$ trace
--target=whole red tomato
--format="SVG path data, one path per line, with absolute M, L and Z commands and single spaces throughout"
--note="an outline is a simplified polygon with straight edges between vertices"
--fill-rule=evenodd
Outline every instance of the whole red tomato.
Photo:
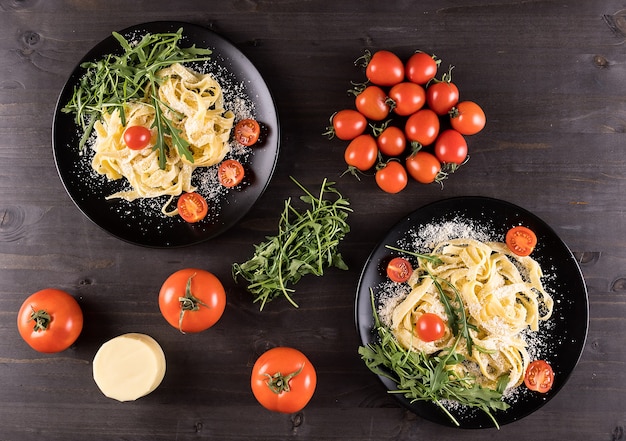
M 349 143 L 344 153 L 344 158 L 349 167 L 362 171 L 366 171 L 373 167 L 376 162 L 378 154 L 378 150 L 377 143 L 373 136 L 369 134 L 364 134 L 358 136 Z
M 401 82 L 392 87 L 389 92 L 389 98 L 394 102 L 393 110 L 397 115 L 404 116 L 408 116 L 422 108 L 426 101 L 426 95 L 423 87 L 415 83 L 409 82 Z
M 67 292 L 51 288 L 47 288 L 34 293 L 23 302 L 17 316 L 17 327 L 22 338 L 35 350 L 44 353 L 54 353 L 62 351 L 69 347 L 76 341 L 82 330 L 83 324 L 83 314 L 78 302 Z
M 380 189 L 388 193 L 392 193 L 393 194 L 398 193 L 404 189 L 408 182 L 407 171 L 401 163 L 395 160 L 389 161 L 378 169 L 375 175 L 375 180 Z
M 453 129 L 447 129 L 440 133 L 435 143 L 434 151 L 437 158 L 443 163 L 454 164 L 460 165 L 467 159 L 468 148 L 466 140 L 459 132 Z
M 463 101 L 458 103 L 455 107 L 450 110 L 450 122 L 453 128 L 464 135 L 473 135 L 481 131 L 486 126 L 486 117 L 482 108 L 474 102 L 470 101 Z
M 404 65 L 400 58 L 397 55 L 390 51 L 384 50 L 379 50 L 372 55 L 366 67 L 366 76 L 372 84 L 380 86 L 392 86 L 402 81 L 404 77 Z
M 406 138 L 403 131 L 399 128 L 395 126 L 387 126 L 377 137 L 376 141 L 380 152 L 387 156 L 396 157 L 400 155 L 405 151 L 406 145 Z
M 363 133 L 368 125 L 367 118 L 356 110 L 350 109 L 344 109 L 335 113 L 331 118 L 332 127 L 329 128 L 326 133 L 330 137 L 335 136 L 342 140 L 351 140 Z
M 160 290 L 158 299 L 160 311 L 168 323 L 183 333 L 195 333 L 203 331 L 213 326 L 221 317 L 226 307 L 226 296 L 224 288 L 220 281 L 214 274 L 202 269 L 187 268 L 175 272 L 166 279 Z
M 288 347 L 276 347 L 267 351 L 259 357 L 252 368 L 251 381 L 251 389 L 258 402 L 267 409 L 275 412 L 286 413 L 293 413 L 299 411 L 305 407 L 313 396 L 317 382 L 316 372 L 314 366 L 302 352 L 296 349 Z
M 459 102 L 459 89 L 454 83 L 447 81 L 434 81 L 426 88 L 426 100 L 428 107 L 441 116 L 445 115 Z
M 441 169 L 441 165 L 438 159 L 431 153 L 423 151 L 419 151 L 406 158 L 406 168 L 411 177 L 417 181 L 426 184 L 431 183 L 438 179 Z
M 380 121 L 384 119 L 389 115 L 390 107 L 387 101 L 387 94 L 379 86 L 371 85 L 362 90 L 356 97 L 355 102 L 355 106 L 360 113 L 367 118 L 374 121 Z
M 423 146 L 427 146 L 433 143 L 436 139 L 439 133 L 440 127 L 440 123 L 439 118 L 435 112 L 427 108 L 424 108 L 409 116 L 405 124 L 405 133 L 408 140 L 413 142 L 417 142 Z
M 435 77 L 438 69 L 439 61 L 433 56 L 423 52 L 417 52 L 411 56 L 406 63 L 405 68 L 406 76 L 409 81 L 422 85 L 423 85 Z

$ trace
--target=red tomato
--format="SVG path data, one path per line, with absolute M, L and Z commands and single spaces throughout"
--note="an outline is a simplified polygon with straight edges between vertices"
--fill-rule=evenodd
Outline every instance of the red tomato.
M 427 184 L 435 181 L 439 178 L 439 174 L 441 170 L 441 165 L 438 159 L 431 153 L 423 151 L 419 151 L 406 158 L 406 167 L 408 172 L 412 177 L 412 178 L 421 183 Z
M 236 186 L 241 183 L 244 177 L 245 173 L 243 165 L 239 161 L 232 159 L 228 159 L 221 163 L 218 169 L 218 178 L 221 184 L 225 187 L 231 188 Z
M 527 256 L 531 254 L 537 243 L 537 238 L 534 232 L 528 228 L 523 226 L 515 226 L 508 231 L 506 235 L 505 241 L 510 250 L 514 253 L 520 256 Z
M 427 146 L 433 143 L 436 139 L 439 133 L 440 127 L 439 119 L 435 112 L 429 109 L 424 108 L 409 116 L 405 124 L 405 133 L 408 140 L 413 142 L 417 142 L 423 146 Z
M 434 152 L 439 161 L 443 163 L 461 164 L 466 160 L 468 149 L 466 140 L 459 132 L 453 129 L 448 129 L 440 133 L 435 143 Z
M 406 186 L 408 182 L 407 173 L 404 167 L 400 162 L 394 160 L 386 163 L 376 172 L 375 177 L 376 182 L 380 189 L 388 193 L 394 194 L 403 190 Z
M 358 136 L 350 142 L 345 151 L 344 156 L 345 161 L 351 168 L 355 168 L 361 171 L 366 171 L 373 167 L 376 162 L 378 154 L 378 149 L 376 141 L 373 136 L 366 134 Z
M 368 86 L 356 96 L 355 103 L 357 109 L 362 115 L 371 120 L 378 121 L 385 119 L 389 115 L 390 107 L 387 101 L 387 95 L 379 86 Z
M 203 331 L 211 327 L 218 322 L 224 312 L 226 304 L 226 295 L 223 285 L 215 275 L 202 269 L 187 268 L 175 272 L 167 278 L 160 289 L 158 301 L 160 310 L 163 316 L 169 324 L 178 329 L 182 333 L 195 333 Z
M 424 313 L 417 319 L 416 328 L 417 335 L 422 341 L 429 342 L 435 341 L 441 339 L 445 333 L 445 324 L 442 318 L 433 313 Z
M 386 272 L 389 278 L 393 281 L 397 283 L 402 283 L 407 281 L 410 277 L 413 271 L 411 263 L 407 259 L 400 257 L 395 257 L 387 264 Z
M 389 97 L 393 102 L 393 110 L 397 115 L 406 116 L 413 114 L 423 107 L 426 101 L 426 94 L 423 87 L 415 83 L 409 82 L 403 82 L 397 84 L 390 89 L 389 93 Z
M 83 324 L 83 313 L 77 301 L 67 292 L 51 288 L 46 288 L 31 295 L 23 302 L 17 316 L 17 325 L 19 333 L 26 343 L 37 351 L 45 353 L 54 353 L 62 351 L 69 347 L 76 341 L 82 330 Z
M 235 126 L 234 134 L 236 141 L 243 145 L 247 146 L 251 146 L 255 144 L 258 140 L 260 136 L 261 129 L 259 124 L 256 120 L 252 119 L 243 119 L 238 122 Z
M 388 126 L 381 132 L 377 138 L 377 144 L 380 152 L 388 156 L 399 156 L 405 151 L 406 145 L 406 138 L 403 131 L 399 128 L 395 126 Z
M 184 193 L 180 195 L 177 203 L 177 207 L 179 214 L 186 222 L 193 223 L 200 221 L 208 214 L 208 205 L 206 199 L 201 195 L 192 191 L 191 193 Z
M 454 83 L 446 81 L 438 81 L 430 84 L 426 90 L 426 100 L 428 107 L 432 109 L 436 113 L 441 116 L 445 115 L 458 103 L 459 97 L 459 92 L 458 88 Z
M 350 109 L 345 109 L 336 113 L 331 117 L 332 127 L 327 133 L 332 137 L 333 135 L 342 140 L 351 140 L 360 135 L 364 132 L 368 125 L 367 119 L 358 111 Z
M 314 394 L 317 382 L 315 367 L 303 353 L 293 348 L 285 347 L 276 347 L 267 351 L 259 357 L 252 368 L 251 381 L 251 389 L 258 402 L 267 409 L 275 412 L 286 413 L 298 412 L 306 406 Z
M 367 65 L 366 72 L 366 76 L 372 84 L 383 86 L 392 86 L 402 81 L 404 77 L 404 65 L 398 56 L 392 52 L 385 50 L 381 50 L 374 53 Z
M 527 368 L 525 373 L 524 380 L 525 385 L 531 390 L 542 393 L 546 393 L 552 388 L 554 380 L 554 373 L 552 368 L 545 360 L 537 360 L 530 363 Z
M 408 60 L 405 66 L 406 77 L 410 81 L 418 84 L 423 85 L 435 77 L 438 69 L 439 62 L 435 57 L 423 52 L 415 52 Z
M 450 122 L 453 128 L 464 135 L 472 135 L 481 131 L 486 124 L 486 117 L 484 112 L 479 105 L 471 101 L 463 101 L 458 103 L 455 107 L 450 110 Z
M 139 150 L 143 149 L 149 145 L 152 136 L 151 132 L 148 128 L 141 126 L 136 125 L 134 126 L 130 126 L 125 129 L 123 136 L 124 141 L 128 147 L 133 150 Z

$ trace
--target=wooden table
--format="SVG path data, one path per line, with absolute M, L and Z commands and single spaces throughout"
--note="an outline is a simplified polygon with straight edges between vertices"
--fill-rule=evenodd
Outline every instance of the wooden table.
M 244 440 L 359 440 L 478 439 L 622 440 L 626 421 L 626 241 L 625 213 L 626 75 L 626 11 L 623 2 L 606 0 L 582 2 L 390 1 L 367 5 L 363 2 L 280 1 L 190 2 L 97 2 L 62 0 L 0 0 L 0 379 L 0 439 L 4 441 L 47 440 Z M 355 291 L 363 264 L 384 233 L 408 213 L 428 203 L 452 196 L 488 196 L 515 203 L 544 219 L 573 251 L 585 277 L 590 303 L 589 334 L 581 359 L 562 391 L 538 411 L 501 429 L 465 430 L 436 425 L 399 406 L 359 358 L 354 318 Z M 267 191 L 243 220 L 221 236 L 194 246 L 172 249 L 146 248 L 120 241 L 84 217 L 68 197 L 55 168 L 51 146 L 51 126 L 58 94 L 82 55 L 113 31 L 154 20 L 180 20 L 208 27 L 231 41 L 253 62 L 267 81 L 279 110 L 282 134 L 279 161 Z M 455 66 L 454 75 L 464 97 L 480 103 L 487 113 L 487 127 L 470 141 L 470 162 L 441 186 L 412 183 L 396 196 L 381 192 L 370 175 L 359 181 L 343 173 L 343 142 L 322 137 L 331 113 L 353 104 L 346 91 L 363 73 L 352 64 L 365 50 L 390 49 L 405 57 L 419 48 Z M 254 245 L 275 232 L 285 198 L 300 196 L 289 176 L 314 189 L 329 177 L 351 202 L 350 233 L 339 247 L 350 270 L 329 269 L 322 277 L 307 276 L 297 284 L 298 310 L 279 300 L 260 312 L 248 293 L 231 279 L 231 264 L 250 258 Z M 158 390 L 135 402 L 121 403 L 105 398 L 93 383 L 91 361 L 103 341 L 126 332 L 144 332 L 158 340 L 167 354 L 167 375 Z M 315 362 L 319 382 L 314 398 L 302 412 L 284 415 L 265 411 L 250 393 L 249 377 L 253 361 L 266 349 L 279 345 L 297 346 Z M 215 273 L 224 282 L 229 300 L 222 320 L 208 332 L 182 336 L 162 319 L 156 301 L 159 287 L 169 274 L 184 267 L 202 267 Z M 85 329 L 75 346 L 53 356 L 32 351 L 20 338 L 15 324 L 16 314 L 26 296 L 45 287 L 63 288 L 78 298 L 85 315 Z

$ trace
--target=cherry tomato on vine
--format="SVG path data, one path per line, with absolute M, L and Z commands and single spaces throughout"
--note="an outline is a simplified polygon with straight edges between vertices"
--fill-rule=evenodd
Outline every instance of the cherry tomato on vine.
M 406 167 L 409 174 L 412 178 L 421 183 L 427 184 L 435 181 L 438 179 L 441 168 L 441 164 L 437 158 L 431 153 L 423 151 L 419 151 L 409 156 L 406 160 Z
M 355 110 L 349 109 L 345 109 L 337 112 L 331 118 L 332 126 L 327 133 L 331 137 L 333 135 L 342 140 L 351 140 L 362 134 L 368 126 L 367 120 L 363 114 Z
M 525 372 L 524 381 L 525 385 L 531 390 L 542 393 L 546 393 L 552 388 L 554 380 L 554 373 L 552 368 L 545 360 L 535 360 L 529 364 Z
M 390 107 L 387 101 L 387 94 L 380 87 L 373 85 L 367 87 L 356 96 L 355 103 L 356 109 L 367 118 L 374 121 L 379 121 L 384 119 L 389 115 Z
M 124 141 L 128 148 L 135 150 L 139 150 L 143 149 L 149 145 L 152 135 L 150 130 L 144 126 L 134 125 L 135 126 L 130 126 L 125 129 L 123 136 Z
M 239 121 L 235 126 L 234 134 L 236 141 L 243 145 L 247 146 L 251 146 L 255 144 L 258 140 L 260 136 L 261 130 L 259 123 L 253 119 L 248 118 Z
M 480 106 L 474 102 L 470 101 L 461 101 L 449 111 L 450 118 L 450 122 L 453 128 L 464 135 L 473 135 L 481 131 L 486 124 L 486 117 L 484 112 Z
M 387 265 L 386 272 L 389 278 L 393 281 L 397 283 L 403 283 L 407 281 L 411 276 L 413 271 L 411 263 L 407 259 L 400 257 L 393 257 Z
M 427 108 L 424 108 L 409 116 L 405 124 L 405 133 L 408 140 L 413 142 L 417 142 L 423 146 L 427 146 L 433 143 L 436 139 L 439 133 L 440 127 L 440 123 L 439 118 L 435 112 Z
M 441 116 L 445 115 L 459 102 L 459 92 L 458 88 L 454 83 L 446 81 L 436 81 L 429 85 L 426 90 L 426 100 L 428 107 Z
M 72 345 L 80 335 L 83 325 L 83 313 L 77 301 L 67 292 L 51 288 L 46 288 L 31 295 L 23 302 L 17 316 L 17 326 L 20 335 L 28 345 L 37 351 L 45 353 L 54 353 L 63 351 Z
M 226 303 L 226 295 L 223 285 L 215 275 L 205 270 L 192 268 L 186 268 L 175 272 L 166 279 L 160 290 L 158 300 L 160 311 L 167 322 L 182 333 L 195 333 L 203 331 L 215 325 L 221 317 L 225 309 Z
M 395 157 L 400 155 L 406 150 L 406 138 L 404 132 L 399 128 L 395 126 L 388 126 L 377 136 L 377 144 L 380 151 L 385 155 Z
M 401 116 L 407 116 L 413 114 L 423 107 L 426 101 L 426 94 L 423 87 L 413 82 L 401 82 L 392 87 L 389 92 L 389 97 L 393 102 L 393 112 Z
M 457 131 L 453 129 L 448 129 L 441 132 L 435 141 L 434 152 L 439 161 L 443 163 L 450 163 L 460 165 L 466 160 L 468 151 L 467 143 L 464 137 Z
M 179 214 L 186 222 L 193 223 L 200 221 L 208 214 L 208 205 L 206 200 L 201 194 L 194 192 L 180 194 L 177 204 L 177 207 Z
M 348 166 L 362 171 L 366 171 L 373 167 L 376 162 L 378 154 L 378 149 L 376 141 L 372 135 L 366 134 L 358 136 L 349 143 L 344 153 L 344 158 Z
M 276 347 L 267 351 L 259 357 L 252 368 L 251 381 L 251 389 L 256 399 L 262 406 L 271 411 L 283 413 L 291 413 L 298 412 L 306 406 L 314 394 L 317 382 L 316 372 L 314 366 L 302 352 L 296 349 L 288 347 Z
M 232 159 L 227 159 L 220 164 L 218 168 L 218 177 L 219 181 L 224 187 L 231 188 L 236 186 L 241 183 L 245 175 L 245 171 L 243 165 L 239 161 Z
M 505 242 L 510 250 L 517 255 L 522 256 L 527 256 L 531 254 L 537 244 L 537 238 L 534 232 L 528 228 L 523 226 L 515 226 L 508 231 L 505 238 Z
M 397 55 L 390 51 L 384 50 L 379 50 L 372 55 L 366 67 L 366 76 L 369 80 L 372 83 L 379 86 L 392 86 L 402 81 L 405 74 L 404 65 L 400 58 Z
M 423 85 L 435 77 L 438 69 L 439 62 L 435 57 L 423 52 L 416 52 L 406 61 L 405 68 L 406 76 L 408 80 L 417 84 Z
M 418 336 L 422 341 L 429 342 L 435 341 L 441 339 L 445 334 L 445 324 L 442 318 L 433 313 L 424 313 L 417 319 L 416 326 L 416 331 Z
M 393 160 L 389 161 L 376 171 L 375 180 L 380 189 L 388 193 L 394 194 L 398 193 L 404 189 L 408 182 L 407 172 L 403 165 L 397 161 Z

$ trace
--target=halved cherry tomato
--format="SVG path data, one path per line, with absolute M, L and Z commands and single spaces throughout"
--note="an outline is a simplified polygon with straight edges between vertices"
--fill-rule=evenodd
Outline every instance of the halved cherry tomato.
M 389 115 L 390 107 L 387 101 L 387 94 L 379 86 L 371 85 L 365 88 L 356 96 L 355 105 L 358 111 L 367 118 L 374 121 L 381 121 Z
M 147 128 L 143 126 L 136 125 L 134 126 L 130 126 L 125 129 L 123 136 L 124 141 L 128 148 L 135 150 L 139 150 L 143 149 L 149 145 L 151 138 L 151 131 Z
M 426 95 L 423 87 L 413 82 L 401 82 L 392 87 L 389 92 L 389 97 L 393 102 L 393 112 L 401 116 L 407 116 L 414 113 L 423 107 L 426 101 Z
M 442 318 L 433 313 L 424 313 L 417 319 L 416 328 L 417 335 L 422 341 L 429 342 L 435 341 L 441 339 L 445 334 L 445 324 Z
M 459 89 L 454 83 L 447 81 L 437 81 L 430 84 L 426 90 L 426 100 L 428 107 L 441 116 L 445 115 L 458 103 L 459 97 Z
M 206 199 L 201 195 L 195 192 L 183 193 L 179 198 L 177 202 L 177 208 L 180 216 L 186 221 L 190 223 L 194 223 L 203 219 L 208 214 L 208 205 Z
M 427 108 L 424 108 L 409 116 L 405 124 L 405 133 L 408 140 L 411 141 L 417 142 L 423 146 L 427 146 L 433 143 L 439 134 L 440 126 L 439 118 L 435 112 Z
M 481 131 L 486 126 L 486 117 L 484 112 L 480 106 L 474 102 L 470 101 L 463 101 L 459 103 L 449 111 L 451 126 L 463 135 L 473 135 Z
M 515 226 L 508 231 L 506 235 L 505 241 L 510 250 L 514 253 L 520 256 L 527 256 L 531 254 L 537 244 L 537 238 L 534 232 L 528 228 L 523 226 Z
M 375 175 L 375 180 L 380 189 L 388 193 L 392 193 L 393 194 L 398 193 L 404 189 L 408 183 L 408 179 L 406 170 L 402 164 L 395 160 L 389 161 L 378 169 Z
M 366 67 L 366 76 L 373 84 L 381 86 L 392 86 L 402 81 L 405 73 L 404 69 L 404 65 L 399 57 L 392 52 L 385 50 L 379 50 L 372 55 Z
M 344 153 L 344 157 L 345 161 L 350 167 L 355 168 L 361 171 L 366 171 L 373 167 L 376 162 L 378 153 L 378 149 L 376 141 L 372 135 L 367 134 L 363 134 L 358 136 L 349 143 Z
M 229 159 L 224 161 L 219 165 L 218 172 L 218 178 L 220 183 L 225 187 L 231 188 L 241 183 L 245 175 L 244 166 L 238 161 L 233 159 Z
M 364 115 L 357 111 L 352 109 L 344 109 L 335 113 L 331 118 L 332 127 L 330 127 L 326 133 L 330 137 L 335 136 L 342 140 L 351 140 L 362 134 L 368 126 L 368 122 Z
M 256 120 L 249 118 L 240 120 L 235 126 L 234 135 L 236 141 L 243 145 L 247 146 L 251 146 L 255 144 L 258 140 L 260 136 L 261 129 L 259 124 Z
M 386 269 L 386 273 L 391 280 L 397 283 L 403 283 L 407 281 L 410 277 L 413 271 L 411 263 L 407 259 L 400 257 L 393 257 L 389 262 Z
M 546 393 L 552 388 L 554 380 L 554 373 L 552 368 L 545 360 L 535 360 L 529 364 L 525 372 L 524 381 L 525 385 L 531 390 L 542 393 Z
M 457 131 L 453 129 L 447 129 L 440 133 L 435 143 L 434 150 L 436 156 L 442 163 L 455 164 L 460 165 L 466 160 L 468 151 L 467 143 L 464 137 Z
M 394 157 L 402 154 L 406 148 L 406 138 L 403 131 L 399 128 L 395 126 L 388 126 L 377 136 L 377 144 L 380 151 L 385 155 Z
M 441 169 L 441 164 L 437 158 L 431 153 L 424 151 L 419 151 L 409 156 L 406 160 L 406 167 L 409 174 L 412 178 L 421 183 L 427 184 L 435 181 L 438 179 Z
M 439 63 L 435 57 L 423 52 L 417 52 L 411 56 L 406 63 L 405 68 L 406 76 L 409 81 L 422 85 L 426 84 L 429 81 L 434 78 L 437 72 Z

